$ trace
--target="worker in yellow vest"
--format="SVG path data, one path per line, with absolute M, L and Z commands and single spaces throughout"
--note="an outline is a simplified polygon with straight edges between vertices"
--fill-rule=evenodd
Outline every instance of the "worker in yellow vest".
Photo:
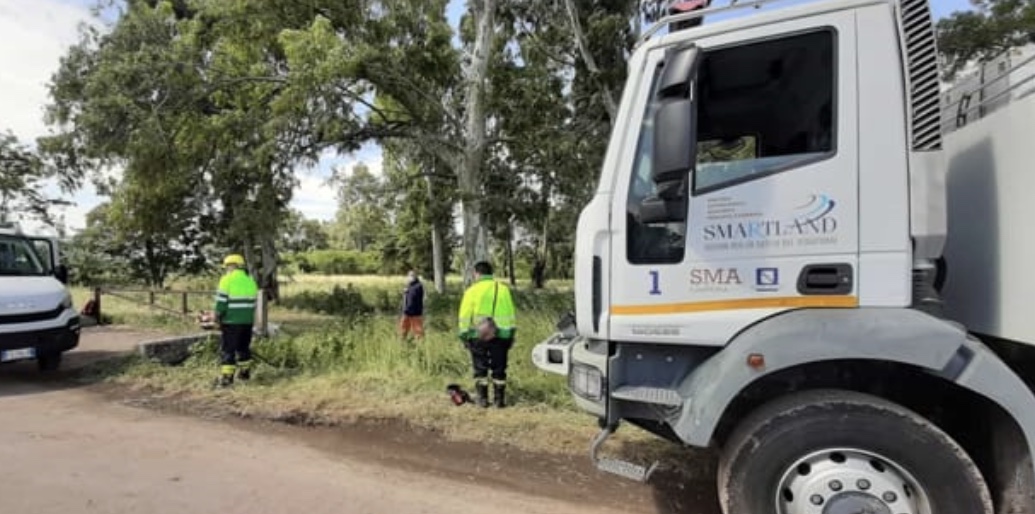
M 478 406 L 488 407 L 488 388 L 487 379 L 490 372 L 493 383 L 494 406 L 501 408 L 505 406 L 506 373 L 509 352 L 514 342 L 516 323 L 515 309 L 509 287 L 494 280 L 492 265 L 486 262 L 478 262 L 474 267 L 474 281 L 465 292 L 459 310 L 459 336 L 471 353 Z
M 221 369 L 218 386 L 227 387 L 232 385 L 236 374 L 242 380 L 250 380 L 251 362 L 252 357 L 250 347 L 252 339 L 258 290 L 257 283 L 244 271 L 245 261 L 241 255 L 233 254 L 225 258 L 223 264 L 226 270 L 219 283 L 215 306 L 216 320 L 221 330 Z

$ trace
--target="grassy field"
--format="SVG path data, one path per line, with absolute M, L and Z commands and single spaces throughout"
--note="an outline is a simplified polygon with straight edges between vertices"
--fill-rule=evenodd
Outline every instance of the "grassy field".
M 446 384 L 457 383 L 471 390 L 469 356 L 455 336 L 453 325 L 461 288 L 458 278 L 450 281 L 447 294 L 439 295 L 426 283 L 426 340 L 418 342 L 405 342 L 396 335 L 397 314 L 404 280 L 400 278 L 299 276 L 282 287 L 282 301 L 271 308 L 270 319 L 283 329 L 276 337 L 254 343 L 259 362 L 253 382 L 224 391 L 211 387 L 218 369 L 216 343 L 196 347 L 196 354 L 182 366 L 172 367 L 138 361 L 108 377 L 109 381 L 162 394 L 216 402 L 242 415 L 333 424 L 365 419 L 401 419 L 415 426 L 436 430 L 452 440 L 474 440 L 512 445 L 526 450 L 584 454 L 597 427 L 593 419 L 575 409 L 562 377 L 541 372 L 531 364 L 530 348 L 553 332 L 555 322 L 574 302 L 570 283 L 554 283 L 546 291 L 535 291 L 520 282 L 515 292 L 519 321 L 519 336 L 510 357 L 508 396 L 511 406 L 503 410 L 452 406 L 445 392 Z M 197 332 L 199 328 L 179 317 L 147 308 L 148 294 L 138 294 L 138 303 L 104 295 L 101 306 L 114 322 L 176 332 Z M 622 453 L 639 458 L 662 457 L 676 465 L 687 456 L 632 426 L 620 430 L 616 445 Z M 211 297 L 191 297 L 191 310 L 210 309 Z M 75 290 L 77 306 L 91 295 L 88 290 Z M 179 308 L 180 297 L 166 299 L 165 307 Z

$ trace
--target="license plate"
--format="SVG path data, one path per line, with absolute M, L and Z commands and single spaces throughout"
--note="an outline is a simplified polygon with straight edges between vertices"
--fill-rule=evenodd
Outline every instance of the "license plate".
M 35 348 L 25 348 L 13 350 L 0 351 L 0 362 L 5 362 L 26 359 L 30 359 L 36 356 Z

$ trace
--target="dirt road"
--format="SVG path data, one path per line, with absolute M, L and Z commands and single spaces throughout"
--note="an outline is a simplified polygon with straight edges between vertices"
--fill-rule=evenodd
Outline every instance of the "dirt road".
M 595 485 L 566 482 L 547 469 L 523 470 L 520 457 L 499 456 L 515 463 L 514 471 L 491 460 L 470 461 L 478 455 L 432 455 L 409 433 L 377 434 L 377 438 L 343 438 L 329 432 L 309 431 L 278 425 L 207 420 L 121 404 L 89 387 L 81 387 L 63 378 L 41 378 L 31 363 L 0 367 L 0 492 L 5 512 L 62 513 L 120 513 L 245 512 L 252 514 L 292 512 L 327 513 L 534 513 L 681 512 L 711 514 L 712 509 L 671 509 L 658 502 L 647 486 L 610 486 L 607 478 Z M 131 347 L 141 336 L 134 333 L 93 331 L 77 351 L 66 357 L 66 368 L 72 369 Z M 468 469 L 456 469 L 466 457 Z M 611 498 L 597 493 L 606 489 Z

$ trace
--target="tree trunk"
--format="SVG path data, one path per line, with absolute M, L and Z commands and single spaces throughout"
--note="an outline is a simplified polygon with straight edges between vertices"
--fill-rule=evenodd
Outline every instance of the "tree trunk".
M 432 242 L 433 264 L 433 273 L 435 289 L 437 293 L 441 294 L 445 292 L 445 267 L 443 246 L 444 244 L 441 232 L 436 225 L 432 225 Z
M 544 184 L 543 192 L 544 214 L 542 227 L 542 231 L 539 242 L 539 248 L 537 248 L 535 253 L 536 257 L 533 269 L 533 284 L 535 289 L 542 289 L 545 285 L 545 271 L 548 260 L 548 246 L 550 213 L 550 200 L 552 193 L 552 184 L 548 179 Z
M 145 256 L 148 269 L 149 279 L 149 286 L 159 288 L 163 287 L 164 283 L 163 274 L 159 264 L 156 261 L 155 249 L 154 242 L 147 238 L 144 243 L 145 251 Z
M 428 190 L 428 197 L 431 216 L 430 222 L 431 227 L 433 270 L 434 284 L 436 292 L 440 294 L 444 293 L 446 285 L 445 280 L 445 266 L 443 233 L 440 221 L 438 203 L 432 181 L 431 176 L 425 176 Z
M 581 57 L 594 80 L 599 85 L 602 98 L 609 117 L 609 123 L 613 128 L 618 108 L 616 99 L 610 87 L 602 83 L 600 76 L 601 71 L 590 51 L 586 37 L 581 25 L 575 4 L 575 0 L 564 0 L 573 36 Z
M 511 286 L 516 286 L 516 282 L 513 247 L 513 219 L 508 223 L 507 234 L 506 257 L 507 259 L 508 273 Z
M 459 187 L 461 196 L 463 219 L 463 238 L 465 261 L 465 284 L 469 283 L 470 271 L 476 262 L 489 260 L 488 235 L 483 219 L 480 202 L 481 194 L 481 175 L 486 144 L 486 129 L 485 100 L 488 83 L 489 54 L 495 27 L 496 0 L 471 0 L 471 8 L 476 20 L 476 33 L 472 55 L 465 70 L 466 92 L 464 149 L 459 170 Z
M 267 298 L 273 301 L 279 300 L 279 283 L 277 275 L 278 263 L 278 255 L 272 236 L 263 236 L 261 241 L 262 259 L 262 265 L 259 283 L 263 289 L 265 289 Z

